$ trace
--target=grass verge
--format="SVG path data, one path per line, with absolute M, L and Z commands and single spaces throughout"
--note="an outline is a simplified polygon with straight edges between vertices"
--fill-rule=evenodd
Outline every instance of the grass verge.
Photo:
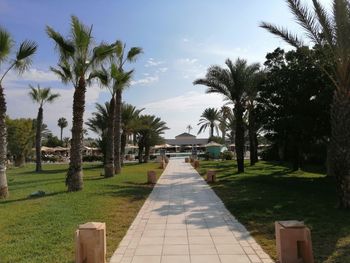
M 153 187 L 146 184 L 146 171 L 152 169 L 156 171 L 159 176 L 162 172 L 155 163 L 147 164 L 125 164 L 121 175 L 106 179 L 100 176 L 103 167 L 98 164 L 84 164 L 84 191 L 68 193 L 64 184 L 67 165 L 52 164 L 43 166 L 44 170 L 40 175 L 34 172 L 34 165 L 28 165 L 23 168 L 16 168 L 8 170 L 10 197 L 6 200 L 0 200 L 0 262 L 24 262 L 28 263 L 47 262 L 73 262 L 74 256 L 74 233 L 78 225 L 89 221 L 106 222 L 107 228 L 107 256 L 110 257 L 123 237 Z M 27 199 L 29 194 L 39 190 L 46 191 L 46 196 L 38 198 Z
M 336 209 L 336 195 L 334 178 L 327 177 L 321 172 L 314 169 L 303 171 L 292 172 L 290 168 L 276 163 L 260 162 L 253 167 L 247 166 L 244 174 L 236 174 L 237 167 L 235 161 L 202 161 L 199 171 L 203 176 L 208 169 L 213 169 L 217 171 L 218 183 L 212 184 L 212 188 L 223 201 L 228 209 L 240 222 L 244 224 L 264 250 L 276 259 L 276 254 L 274 234 L 274 222 L 281 220 L 303 220 L 311 230 L 314 253 L 316 262 L 323 263 L 341 263 L 350 262 L 350 211 Z

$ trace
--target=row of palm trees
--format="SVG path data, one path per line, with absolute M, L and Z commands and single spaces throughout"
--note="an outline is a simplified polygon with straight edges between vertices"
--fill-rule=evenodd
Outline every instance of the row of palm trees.
M 201 125 L 199 132 L 203 131 L 210 125 L 210 138 L 214 133 L 214 128 L 219 129 L 224 132 L 222 136 L 225 140 L 225 132 L 228 127 L 234 128 L 235 148 L 237 161 L 238 173 L 244 172 L 244 157 L 245 135 L 245 127 L 244 114 L 247 113 L 249 117 L 248 126 L 249 135 L 252 153 L 251 156 L 251 165 L 253 165 L 258 161 L 256 139 L 257 133 L 253 116 L 255 104 L 254 103 L 257 91 L 257 86 L 264 73 L 260 69 L 259 64 L 248 64 L 246 60 L 238 58 L 234 63 L 228 58 L 225 63 L 227 67 L 215 66 L 209 67 L 205 77 L 198 79 L 193 82 L 194 85 L 204 85 L 208 87 L 205 93 L 216 93 L 222 95 L 226 105 L 219 111 L 213 108 L 209 108 L 204 111 L 198 124 Z M 232 114 L 229 105 L 233 105 Z M 220 121 L 220 125 L 215 124 L 216 121 Z
M 144 109 L 138 109 L 134 106 L 123 102 L 121 113 L 121 161 L 124 161 L 126 147 L 127 143 L 138 144 L 138 159 L 140 163 L 144 162 L 148 162 L 151 146 L 162 143 L 163 139 L 160 137 L 167 128 L 166 123 L 159 118 L 153 115 L 143 115 L 141 114 Z M 111 111 L 111 106 L 110 102 L 106 102 L 103 104 L 96 103 L 96 110 L 91 118 L 86 123 L 90 130 L 99 135 L 99 145 L 104 155 L 104 163 L 107 164 L 109 156 L 108 155 L 109 131 L 108 131 L 110 123 L 109 123 Z M 105 177 L 110 176 L 105 173 Z
M 85 109 L 85 94 L 88 88 L 96 79 L 103 86 L 107 87 L 111 92 L 111 111 L 109 125 L 109 134 L 108 139 L 113 141 L 107 145 L 114 148 L 109 149 L 108 163 L 105 167 L 106 174 L 110 176 L 121 171 L 121 135 L 120 128 L 122 96 L 122 92 L 129 84 L 134 70 L 124 70 L 125 63 L 133 62 L 142 52 L 142 48 L 134 47 L 127 51 L 125 45 L 120 41 L 111 44 L 103 43 L 95 45 L 92 33 L 92 26 L 87 26 L 80 22 L 77 17 L 71 16 L 70 33 L 66 37 L 49 26 L 45 27 L 48 37 L 53 40 L 58 56 L 57 66 L 49 68 L 66 84 L 70 84 L 74 87 L 72 131 L 69 168 L 67 173 L 66 182 L 69 191 L 77 191 L 83 188 L 82 154 L 84 113 Z M 38 45 L 34 42 L 26 40 L 20 44 L 15 54 L 11 57 L 14 42 L 7 31 L 0 27 L 0 69 L 3 73 L 0 77 L 0 197 L 5 198 L 8 194 L 8 188 L 6 174 L 7 149 L 6 142 L 6 126 L 5 122 L 6 112 L 6 103 L 4 94 L 3 81 L 8 74 L 12 70 L 22 73 L 30 67 L 32 56 L 36 53 Z M 36 147 L 37 163 L 36 170 L 41 170 L 40 153 L 41 140 L 39 132 L 43 118 L 43 104 L 53 102 L 59 95 L 51 93 L 50 89 L 32 88 L 30 94 L 33 100 L 39 104 L 38 117 L 38 130 L 36 138 L 37 143 Z M 62 128 L 66 125 L 61 123 Z

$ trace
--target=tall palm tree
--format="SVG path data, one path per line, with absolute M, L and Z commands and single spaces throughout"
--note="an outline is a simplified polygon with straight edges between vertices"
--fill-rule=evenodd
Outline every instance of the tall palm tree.
M 186 128 L 189 134 L 190 134 L 190 133 L 193 128 L 190 124 L 186 127 Z
M 70 83 L 74 86 L 73 105 L 73 110 L 72 133 L 69 168 L 67 173 L 66 182 L 69 191 L 80 191 L 83 187 L 82 153 L 83 131 L 83 119 L 85 107 L 85 96 L 87 85 L 87 77 L 92 69 L 100 65 L 113 51 L 113 45 L 101 44 L 94 47 L 92 33 L 92 26 L 88 27 L 81 23 L 77 17 L 71 16 L 71 27 L 69 36 L 65 38 L 51 27 L 47 26 L 46 30 L 49 37 L 55 42 L 59 55 L 59 62 L 56 68 L 51 67 L 51 70 L 59 76 L 64 83 Z
M 217 135 L 218 133 L 218 123 L 220 116 L 220 115 L 219 111 L 214 108 L 206 108 L 203 112 L 200 119 L 198 124 L 196 125 L 201 125 L 199 130 L 198 133 L 199 134 L 203 132 L 209 127 L 209 139 L 214 136 L 214 130 L 215 128 Z
M 3 81 L 8 73 L 13 69 L 21 74 L 27 70 L 31 64 L 31 58 L 35 53 L 37 49 L 37 43 L 30 41 L 25 41 L 21 43 L 13 58 L 9 58 L 11 53 L 13 45 L 13 41 L 10 35 L 7 31 L 0 27 L 0 69 L 2 73 L 0 76 L 0 198 L 6 198 L 8 195 L 8 187 L 6 173 L 7 150 L 6 131 L 6 102 L 4 92 Z M 9 64 L 5 62 L 10 61 Z
M 48 103 L 52 103 L 61 95 L 57 93 L 52 93 L 51 88 L 41 88 L 38 84 L 37 88 L 35 88 L 31 85 L 29 85 L 30 90 L 29 95 L 33 102 L 38 104 L 39 106 L 37 117 L 36 126 L 35 146 L 36 150 L 36 172 L 38 172 L 42 171 L 41 154 L 42 133 L 43 119 L 43 108 L 44 104 Z
M 118 145 L 115 144 L 116 129 L 122 129 L 117 123 L 116 118 L 117 113 L 116 109 L 117 105 L 116 98 L 118 94 L 118 90 L 123 89 L 128 86 L 132 78 L 133 70 L 128 71 L 124 72 L 125 71 L 120 70 L 116 64 L 114 64 L 114 60 L 115 59 L 111 58 L 111 64 L 108 70 L 102 66 L 102 70 L 97 70 L 91 73 L 90 78 L 96 78 L 100 81 L 101 85 L 105 87 L 110 91 L 111 97 L 108 110 L 109 112 L 108 116 L 109 116 L 107 128 L 106 146 L 105 161 L 104 167 L 105 173 L 105 177 L 113 177 L 116 171 L 120 172 L 120 161 L 118 164 L 116 161 L 117 157 L 121 160 L 120 154 L 120 150 L 116 151 L 115 147 L 121 147 L 120 140 Z M 119 157 L 117 156 L 117 152 L 119 153 Z
M 68 126 L 68 122 L 67 121 L 64 117 L 60 117 L 62 118 L 59 118 L 57 124 L 59 128 L 60 126 L 60 139 L 62 143 L 63 141 L 63 129 L 67 127 Z
M 113 87 L 115 91 L 115 138 L 114 136 L 115 143 L 114 145 L 115 155 L 114 161 L 115 165 L 115 173 L 118 174 L 121 172 L 121 119 L 122 107 L 122 94 L 125 89 L 129 86 L 129 81 L 121 80 L 120 82 L 119 78 L 115 78 Z M 126 52 L 126 44 L 120 41 L 116 41 L 115 46 L 115 51 L 112 58 L 112 65 L 116 65 L 117 72 L 122 75 L 131 75 L 133 71 L 125 72 L 124 67 L 127 62 L 130 63 L 135 61 L 142 52 L 142 48 L 138 47 L 132 47 Z
M 236 129 L 235 134 L 236 154 L 238 170 L 239 173 L 244 172 L 244 146 L 245 142 L 244 135 L 245 131 L 244 126 L 243 115 L 246 109 L 245 108 L 246 98 L 245 93 L 248 86 L 250 85 L 252 76 L 259 70 L 259 64 L 254 64 L 248 65 L 246 60 L 238 58 L 234 63 L 228 58 L 225 63 L 228 68 L 223 68 L 219 66 L 211 66 L 207 71 L 205 78 L 195 80 L 194 85 L 200 84 L 209 87 L 206 91 L 208 93 L 217 93 L 223 95 L 225 100 L 234 104 L 235 126 Z
M 153 115 L 141 115 L 138 120 L 137 127 L 137 138 L 139 150 L 139 163 L 143 162 L 147 163 L 149 158 L 150 152 L 151 147 L 157 144 L 162 143 L 163 139 L 161 137 L 165 130 L 170 129 L 166 125 L 166 123 L 159 118 Z M 145 153 L 144 159 L 142 158 L 143 154 L 143 150 Z
M 110 106 L 109 102 L 104 103 L 106 104 L 102 104 L 96 103 L 96 111 L 92 113 L 92 117 L 88 119 L 89 120 L 85 123 L 88 127 L 88 128 L 99 136 L 98 143 L 101 150 L 103 154 L 105 164 L 107 160 L 106 156 L 107 138 L 107 133 L 109 122 L 110 110 Z
M 324 55 L 332 61 L 332 68 L 321 66 L 333 83 L 335 88 L 331 110 L 331 128 L 332 128 L 329 152 L 329 169 L 336 179 L 339 204 L 340 207 L 350 209 L 350 137 L 349 133 L 350 129 L 350 99 L 349 95 L 350 91 L 350 51 L 349 47 L 350 41 L 349 35 L 350 29 L 350 8 L 349 1 L 345 0 L 332 0 L 333 7 L 330 15 L 321 4 L 319 0 L 313 0 L 313 10 L 309 9 L 298 0 L 287 0 L 288 5 L 298 24 L 304 29 L 306 37 L 321 48 L 325 53 Z M 288 43 L 297 48 L 304 45 L 300 38 L 286 29 L 278 27 L 269 23 L 263 22 L 260 26 L 266 29 L 273 34 L 283 39 Z
M 137 121 L 141 112 L 145 109 L 144 108 L 140 109 L 136 109 L 136 107 L 130 104 L 123 103 L 122 106 L 121 127 L 122 125 L 121 144 L 121 160 L 124 160 L 125 150 L 126 144 L 129 137 L 131 135 L 136 131 Z

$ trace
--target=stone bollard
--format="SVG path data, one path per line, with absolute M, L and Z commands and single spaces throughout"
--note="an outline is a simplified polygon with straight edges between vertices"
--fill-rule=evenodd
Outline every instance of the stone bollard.
M 190 162 L 190 158 L 186 157 L 185 159 L 185 163 L 189 163 Z
M 163 157 L 159 155 L 158 157 L 157 155 L 156 161 L 157 163 L 161 163 L 163 161 Z
M 79 225 L 79 229 L 75 231 L 75 244 L 76 248 L 75 255 L 75 263 L 106 263 L 106 227 L 105 223 L 94 222 L 90 222 L 82 225 Z
M 200 161 L 196 160 L 193 162 L 193 166 L 195 169 L 199 168 L 200 164 L 199 166 L 199 162 Z
M 216 181 L 216 171 L 212 170 L 208 170 L 206 176 L 206 181 L 209 183 L 215 183 Z
M 167 165 L 169 162 L 169 158 L 168 157 L 164 157 L 164 160 Z
M 312 248 L 311 235 L 309 228 L 306 227 L 303 222 L 297 221 L 279 221 L 275 223 L 276 244 L 277 252 L 278 263 L 314 263 Z
M 148 171 L 147 174 L 147 180 L 148 184 L 155 184 L 157 180 L 156 176 L 156 172 L 154 171 Z
M 160 169 L 165 169 L 166 168 L 166 164 L 164 160 L 160 163 Z

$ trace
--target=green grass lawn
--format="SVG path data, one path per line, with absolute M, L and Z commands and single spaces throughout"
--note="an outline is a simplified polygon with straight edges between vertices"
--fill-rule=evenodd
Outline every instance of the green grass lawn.
M 74 233 L 78 225 L 89 221 L 106 222 L 107 228 L 107 257 L 111 256 L 138 212 L 153 187 L 146 184 L 146 171 L 154 168 L 160 176 L 161 171 L 155 163 L 147 164 L 129 164 L 124 166 L 122 174 L 113 178 L 105 179 L 100 176 L 103 166 L 96 164 L 86 164 L 84 171 L 84 191 L 67 194 L 64 182 L 67 166 L 57 164 L 43 165 L 44 172 L 37 174 L 33 172 L 35 165 L 28 165 L 24 168 L 15 168 L 8 170 L 10 197 L 6 200 L 0 201 L 0 262 L 23 262 L 27 263 L 50 262 L 73 262 L 74 256 Z M 34 199 L 28 199 L 27 195 L 38 190 L 46 191 L 47 195 L 43 197 Z
M 237 219 L 246 226 L 258 242 L 272 257 L 276 258 L 274 231 L 274 222 L 280 220 L 303 220 L 311 230 L 315 259 L 317 263 L 345 263 L 350 262 L 350 212 L 336 209 L 336 195 L 334 178 L 327 177 L 319 171 L 304 171 L 292 172 L 288 167 L 272 163 L 261 162 L 253 167 L 247 166 L 245 174 L 234 174 L 237 169 L 234 161 L 217 162 L 213 161 L 205 161 L 201 163 L 200 173 L 204 174 L 207 169 L 214 169 L 218 171 L 218 182 L 211 186 L 223 201 L 226 206 Z

